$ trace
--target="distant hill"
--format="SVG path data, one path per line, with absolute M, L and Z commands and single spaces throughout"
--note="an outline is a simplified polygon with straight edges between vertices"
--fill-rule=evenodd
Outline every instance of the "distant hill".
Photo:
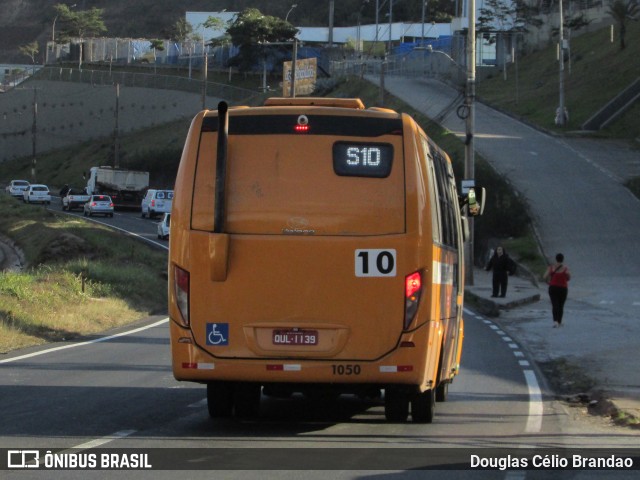
M 180 18 L 184 18 L 186 11 L 240 11 L 249 7 L 258 8 L 262 13 L 284 18 L 291 9 L 288 20 L 299 26 L 315 26 L 328 25 L 329 11 L 329 0 L 202 0 L 75 0 L 77 9 L 83 10 L 95 7 L 104 9 L 103 19 L 107 28 L 107 36 L 128 38 L 167 38 L 166 32 Z M 0 0 L 0 63 L 25 63 L 29 59 L 18 52 L 18 47 L 38 39 L 40 52 L 44 52 L 44 45 L 51 37 L 52 26 L 55 16 L 53 6 L 58 3 L 72 4 L 72 0 Z M 372 23 L 375 16 L 375 0 L 363 5 L 361 0 L 335 0 L 334 26 L 356 25 L 359 13 L 362 23 Z M 419 2 L 399 2 L 394 6 L 393 21 L 418 21 L 421 17 Z M 429 3 L 436 6 L 436 0 Z M 296 8 L 290 9 L 295 2 Z

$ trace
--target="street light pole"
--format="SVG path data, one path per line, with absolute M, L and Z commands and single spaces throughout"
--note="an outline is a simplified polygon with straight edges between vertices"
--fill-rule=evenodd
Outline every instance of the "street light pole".
M 393 0 L 389 0 L 389 36 L 388 49 L 388 53 L 391 54 L 392 40 L 392 16 L 393 4 Z
M 292 11 L 294 9 L 297 7 L 297 4 L 292 4 L 291 8 L 290 8 L 285 17 L 285 22 L 289 21 L 288 20 L 288 17 L 289 15 Z
M 475 108 L 474 104 L 475 96 L 476 66 L 476 55 L 475 0 L 469 0 L 468 9 L 468 20 L 469 22 L 467 44 L 468 53 L 467 64 L 467 77 L 466 96 L 465 103 L 467 107 L 466 129 L 465 152 L 465 169 L 464 176 L 473 186 L 475 179 L 474 136 L 475 124 Z M 474 261 L 474 221 L 468 210 L 466 214 L 469 227 L 469 240 L 466 245 L 467 250 L 466 254 L 465 271 L 466 280 L 468 285 L 474 285 L 473 271 Z
M 563 9 L 562 0 L 560 0 L 559 3 L 559 106 L 557 111 L 555 120 L 557 125 L 563 127 L 566 125 L 565 103 L 564 92 L 564 41 L 563 22 L 564 24 L 563 15 Z

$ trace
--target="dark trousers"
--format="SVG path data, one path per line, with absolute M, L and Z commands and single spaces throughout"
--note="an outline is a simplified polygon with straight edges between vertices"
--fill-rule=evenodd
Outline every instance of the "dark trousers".
M 493 278 L 493 296 L 496 297 L 499 295 L 503 297 L 506 295 L 507 288 L 508 282 L 508 272 L 503 272 L 495 273 L 494 271 Z
M 553 286 L 549 286 L 549 294 L 552 306 L 552 310 L 553 318 L 554 322 L 561 324 L 563 315 L 564 305 L 567 298 L 568 292 L 568 288 Z

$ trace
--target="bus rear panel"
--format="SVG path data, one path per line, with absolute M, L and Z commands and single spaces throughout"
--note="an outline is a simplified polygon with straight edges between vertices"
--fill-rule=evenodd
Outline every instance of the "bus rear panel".
M 175 379 L 206 383 L 210 414 L 215 417 L 258 414 L 261 393 L 384 393 L 387 419 L 404 421 L 410 412 L 414 422 L 431 422 L 436 398 L 444 401 L 448 385 L 458 372 L 463 332 L 460 216 L 450 162 L 409 116 L 382 109 L 364 109 L 359 100 L 315 99 L 270 99 L 268 106 L 202 112 L 193 120 L 184 149 L 176 183 L 172 213 L 169 271 L 169 302 L 173 367 Z

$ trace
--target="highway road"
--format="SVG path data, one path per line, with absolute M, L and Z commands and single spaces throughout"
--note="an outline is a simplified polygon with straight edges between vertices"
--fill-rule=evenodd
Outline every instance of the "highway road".
M 13 469 L 2 472 L 2 478 L 135 478 L 175 478 L 177 468 L 185 478 L 383 478 L 423 478 L 425 466 L 457 469 L 437 474 L 446 478 L 586 478 L 632 478 L 634 472 L 560 472 L 512 470 L 468 471 L 470 455 L 478 449 L 495 448 L 498 455 L 523 456 L 531 460 L 536 453 L 549 454 L 549 448 L 566 448 L 575 453 L 581 447 L 621 448 L 637 446 L 637 436 L 574 414 L 550 396 L 525 348 L 492 321 L 466 309 L 466 332 L 461 374 L 450 387 L 448 402 L 437 403 L 434 424 L 386 423 L 382 401 L 344 396 L 335 401 L 313 401 L 299 396 L 288 399 L 262 398 L 260 418 L 253 420 L 211 420 L 207 412 L 204 386 L 174 381 L 171 371 L 167 317 L 142 318 L 137 324 L 81 341 L 49 345 L 11 352 L 0 360 L 0 451 L 37 449 L 62 454 L 110 451 L 149 452 L 153 472 L 67 471 Z M 155 222 L 140 218 L 139 213 L 116 213 L 113 219 L 93 218 L 166 248 L 168 242 L 155 240 Z

